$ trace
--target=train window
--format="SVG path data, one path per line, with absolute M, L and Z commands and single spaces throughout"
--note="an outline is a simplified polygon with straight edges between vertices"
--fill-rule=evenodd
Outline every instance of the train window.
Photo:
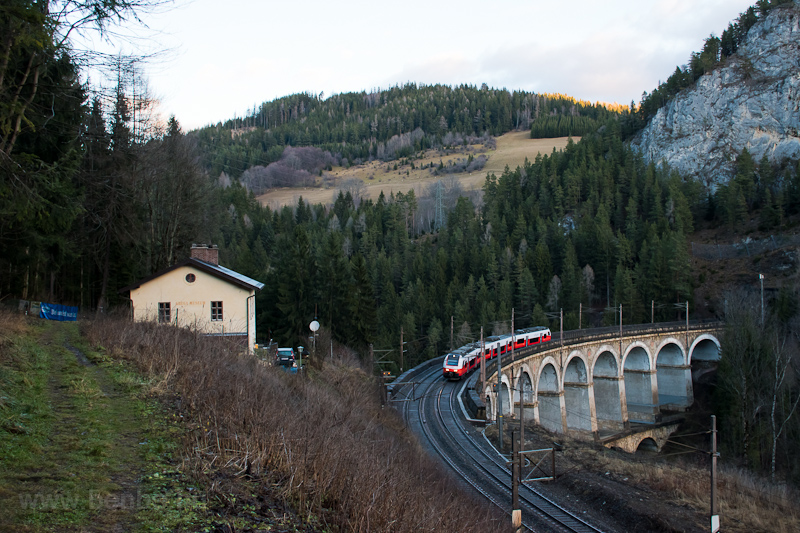
M 457 355 L 449 355 L 447 359 L 447 364 L 450 365 L 457 365 L 459 360 L 459 356 Z

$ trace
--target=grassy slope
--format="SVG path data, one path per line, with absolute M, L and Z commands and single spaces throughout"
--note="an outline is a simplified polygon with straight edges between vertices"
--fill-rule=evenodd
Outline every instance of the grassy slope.
M 0 480 L 0 529 L 19 531 L 93 531 L 165 530 L 203 524 L 203 503 L 185 499 L 188 484 L 174 481 L 178 476 L 170 462 L 180 428 L 165 417 L 158 403 L 146 394 L 147 382 L 122 364 L 88 348 L 78 332 L 77 324 L 49 323 L 0 312 L 0 320 L 4 325 L 0 346 Z
M 424 524 L 437 531 L 482 532 L 504 530 L 505 521 L 485 504 L 458 490 L 435 462 L 426 458 L 393 409 L 382 409 L 375 380 L 360 368 L 352 353 L 335 345 L 326 360 L 312 359 L 304 375 L 292 375 L 239 353 L 238 347 L 182 329 L 139 323 L 106 320 L 86 327 L 92 342 L 102 344 L 114 354 L 120 354 L 154 380 L 154 390 L 175 395 L 171 402 L 189 422 L 183 438 L 182 464 L 205 494 L 208 505 L 218 517 L 217 523 L 241 531 L 266 522 L 277 524 L 274 530 L 292 530 L 280 521 L 294 515 L 304 531 L 387 531 L 416 533 Z M 250 526 L 239 522 L 250 519 Z
M 455 491 L 439 469 L 423 456 L 393 411 L 381 408 L 372 378 L 354 366 L 335 364 L 315 371 L 321 380 L 293 376 L 238 354 L 238 350 L 184 330 L 112 319 L 82 324 L 83 336 L 77 325 L 42 321 L 0 311 L 0 527 L 0 531 L 334 531 L 368 530 L 419 531 L 420 520 L 442 530 L 473 532 L 503 529 L 482 505 Z M 454 512 L 441 514 L 442 505 Z
M 423 188 L 445 176 L 433 176 L 427 168 L 419 168 L 432 163 L 436 165 L 469 157 L 467 152 L 450 151 L 445 153 L 430 149 L 422 158 L 414 160 L 415 169 L 411 169 L 410 164 L 400 165 L 394 170 L 395 161 L 388 163 L 373 162 L 347 168 L 336 167 L 331 174 L 336 178 L 334 184 L 349 178 L 359 179 L 366 184 L 366 197 L 377 199 L 382 190 L 387 197 L 391 192 L 405 192 L 414 189 L 418 197 Z M 483 170 L 470 173 L 453 174 L 467 191 L 481 188 L 485 181 L 486 175 L 493 172 L 499 176 L 507 165 L 512 169 L 522 165 L 526 157 L 531 161 L 539 154 L 549 154 L 554 148 L 560 150 L 566 146 L 568 138 L 538 139 L 531 139 L 529 131 L 507 133 L 497 139 L 497 150 L 487 150 L 482 147 L 473 147 L 469 153 L 476 157 L 481 154 L 487 155 L 489 159 Z M 328 203 L 333 201 L 338 190 L 335 186 L 328 188 L 281 188 L 272 190 L 257 197 L 261 203 L 272 208 L 296 204 L 299 196 L 312 203 Z M 580 137 L 573 137 L 577 143 Z

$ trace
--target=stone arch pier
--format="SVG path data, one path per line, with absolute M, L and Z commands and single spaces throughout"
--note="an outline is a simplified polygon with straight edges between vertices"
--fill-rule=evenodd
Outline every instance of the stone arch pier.
M 550 343 L 515 353 L 513 359 L 507 353 L 502 361 L 501 400 L 504 416 L 523 416 L 553 432 L 592 435 L 595 440 L 601 441 L 609 436 L 629 433 L 631 425 L 662 426 L 664 417 L 685 411 L 693 402 L 693 377 L 715 367 L 721 356 L 719 336 L 721 323 L 680 323 L 634 326 L 567 332 L 562 341 L 556 333 Z M 483 390 L 487 419 L 492 420 L 496 417 L 497 371 L 488 375 Z M 659 450 L 665 438 L 661 430 L 650 436 L 629 438 L 622 448 L 637 447 L 647 437 Z

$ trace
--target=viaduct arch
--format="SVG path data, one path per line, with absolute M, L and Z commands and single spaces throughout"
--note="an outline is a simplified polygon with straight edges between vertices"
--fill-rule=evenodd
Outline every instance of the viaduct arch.
M 693 402 L 693 376 L 706 371 L 721 358 L 719 337 L 722 326 L 720 322 L 687 324 L 681 323 L 636 326 L 567 332 L 561 341 L 555 334 L 551 343 L 520 351 L 512 358 L 506 353 L 501 370 L 501 398 L 504 416 L 518 417 L 524 409 L 524 417 L 554 432 L 592 435 L 594 439 L 601 440 L 606 436 L 627 432 L 626 448 L 634 448 L 647 438 L 659 442 L 664 440 L 644 432 L 638 442 L 629 433 L 631 422 L 654 426 L 662 422 L 663 414 L 685 411 Z M 486 417 L 491 420 L 495 419 L 497 395 L 497 371 L 488 373 L 482 394 L 487 406 Z

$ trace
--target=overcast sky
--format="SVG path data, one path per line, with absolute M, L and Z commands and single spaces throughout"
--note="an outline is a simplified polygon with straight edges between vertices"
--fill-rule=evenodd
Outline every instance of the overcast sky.
M 455 1 L 407 0 L 403 2 L 298 0 L 277 2 L 261 0 L 179 0 L 174 7 L 159 14 L 142 15 L 149 28 L 150 45 L 169 52 L 145 68 L 152 92 L 160 101 L 163 115 L 175 115 L 186 131 L 244 114 L 256 104 L 297 92 L 330 94 L 387 87 L 408 82 L 456 85 L 464 83 L 539 92 L 562 93 L 586 100 L 629 104 L 667 78 L 678 64 L 687 64 L 690 53 L 702 49 L 703 40 L 711 33 L 718 35 L 755 0 L 622 0 L 561 2 L 534 0 Z

